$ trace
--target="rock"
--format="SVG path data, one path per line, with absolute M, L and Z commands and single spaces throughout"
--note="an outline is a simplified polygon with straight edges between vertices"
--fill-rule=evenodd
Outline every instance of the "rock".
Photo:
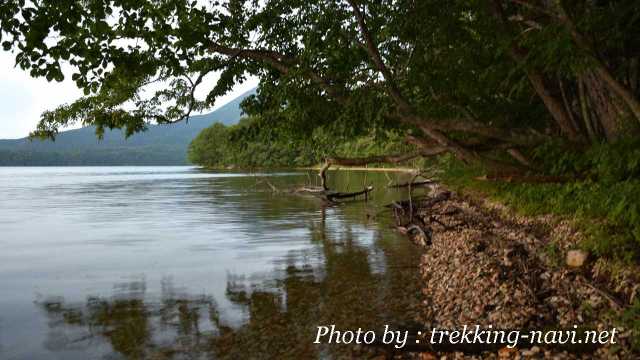
M 424 353 L 420 353 L 419 358 L 421 360 L 436 360 L 437 358 L 432 353 L 422 352 Z
M 514 348 L 504 347 L 498 350 L 498 358 L 501 359 L 510 359 L 514 357 L 517 354 L 518 350 Z
M 531 349 L 523 351 L 522 354 L 523 356 L 528 357 L 532 357 L 536 355 L 536 354 L 540 352 L 540 348 L 536 346 L 535 346 L 531 348 Z
M 589 254 L 585 251 L 581 250 L 571 250 L 567 252 L 566 261 L 567 266 L 572 267 L 579 267 L 583 266 L 587 259 Z

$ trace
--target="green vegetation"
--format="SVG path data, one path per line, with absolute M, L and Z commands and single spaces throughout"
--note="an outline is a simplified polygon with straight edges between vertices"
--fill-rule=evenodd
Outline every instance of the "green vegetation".
M 237 123 L 241 116 L 240 102 L 253 93 L 251 90 L 210 113 L 191 117 L 189 122 L 169 126 L 165 125 L 149 125 L 145 131 L 126 138 L 124 133 L 119 129 L 105 130 L 102 139 L 96 139 L 95 128 L 91 127 L 70 130 L 59 133 L 55 141 L 32 141 L 28 138 L 8 140 L 0 140 L 0 166 L 77 166 L 136 165 L 187 165 L 187 150 L 189 143 L 202 130 L 216 122 L 227 124 Z
M 319 131 L 332 139 L 354 139 L 391 130 L 406 137 L 426 153 L 446 151 L 465 162 L 505 170 L 528 163 L 519 156 L 492 158 L 487 154 L 497 150 L 514 155 L 513 148 L 529 149 L 551 139 L 570 143 L 613 142 L 623 136 L 636 136 L 640 130 L 639 72 L 640 40 L 638 34 L 640 3 L 634 0 L 606 1 L 541 1 L 525 2 L 509 0 L 449 1 L 314 1 L 274 0 L 263 3 L 246 0 L 217 1 L 207 4 L 195 1 L 115 0 L 92 2 L 7 0 L 0 5 L 0 40 L 4 49 L 14 51 L 17 66 L 34 76 L 59 81 L 65 77 L 61 66 L 66 63 L 73 72 L 71 78 L 86 95 L 75 102 L 44 113 L 33 136 L 55 137 L 61 127 L 79 123 L 94 126 L 99 137 L 108 129 L 121 128 L 127 137 L 156 123 L 166 124 L 186 120 L 195 112 L 211 108 L 216 100 L 250 75 L 260 78 L 257 94 L 243 103 L 246 114 L 262 117 L 259 128 L 287 143 L 310 138 Z M 220 75 L 214 84 L 207 80 L 217 71 Z
M 173 146 L 169 145 L 159 146 L 148 145 L 150 146 L 124 146 L 105 149 L 97 146 L 86 148 L 70 149 L 54 151 L 30 150 L 0 150 L 0 166 L 109 166 L 132 165 L 186 165 L 184 146 Z
M 640 336 L 637 335 L 640 333 L 640 299 L 636 298 L 632 305 L 627 309 L 625 311 L 620 320 L 621 324 L 632 330 L 634 335 L 632 345 L 636 351 L 640 351 Z
M 571 220 L 585 234 L 585 239 L 579 246 L 597 257 L 603 257 L 609 260 L 612 272 L 630 267 L 636 267 L 640 261 L 640 153 L 639 149 L 640 139 L 624 139 L 613 144 L 599 143 L 585 149 L 569 148 L 558 143 L 545 143 L 531 150 L 531 156 L 547 170 L 545 175 L 566 177 L 561 182 L 537 183 L 517 181 L 489 181 L 486 169 L 468 166 L 450 156 L 441 157 L 432 166 L 438 170 L 438 177 L 445 183 L 458 191 L 476 193 L 493 198 L 526 215 L 552 214 Z M 632 331 L 632 344 L 634 351 L 640 351 L 640 301 L 637 300 L 620 315 L 601 314 L 597 316 L 612 316 L 616 324 Z M 553 241 L 546 246 L 545 251 L 551 266 L 564 266 L 564 255 Z
M 419 151 L 421 157 L 446 154 L 436 161 L 446 183 L 481 189 L 528 213 L 550 212 L 576 218 L 590 237 L 583 245 L 597 255 L 609 257 L 623 263 L 637 263 L 639 239 L 640 59 L 640 2 L 636 0 L 600 1 L 431 0 L 359 1 L 238 0 L 203 2 L 179 0 L 40 1 L 6 0 L 0 3 L 0 32 L 3 49 L 15 51 L 17 65 L 35 77 L 63 80 L 62 63 L 74 69 L 71 77 L 86 95 L 78 101 L 44 113 L 33 136 L 54 138 L 61 127 L 77 123 L 94 126 L 99 137 L 107 129 L 120 128 L 128 137 L 150 125 L 182 122 L 194 112 L 211 108 L 218 98 L 251 75 L 260 78 L 257 94 L 243 101 L 243 111 L 252 119 L 232 128 L 212 127 L 194 141 L 189 155 L 193 162 L 210 166 L 267 166 L 306 165 L 331 156 L 333 163 L 368 164 L 400 158 L 391 156 L 340 161 L 337 156 L 390 155 L 387 151 Z M 473 181 L 476 175 L 515 179 L 511 182 Z M 219 73 L 215 84 L 206 80 Z M 148 87 L 161 81 L 166 87 Z
M 438 170 L 438 177 L 447 184 L 459 190 L 469 190 L 480 191 L 528 215 L 553 214 L 574 219 L 588 239 L 581 246 L 597 256 L 602 256 L 629 264 L 640 260 L 640 139 L 625 139 L 612 144 L 601 143 L 592 146 L 567 148 L 564 144 L 556 142 L 544 143 L 530 150 L 529 157 L 547 171 L 516 176 L 529 177 L 534 181 L 522 181 L 518 178 L 486 179 L 492 176 L 485 167 L 471 167 L 448 154 L 427 164 Z M 368 136 L 349 141 L 345 140 L 330 144 L 331 140 L 318 134 L 305 142 L 282 142 L 275 136 L 268 137 L 264 131 L 253 131 L 251 119 L 245 119 L 239 124 L 228 128 L 218 123 L 204 130 L 190 145 L 189 156 L 191 162 L 212 168 L 223 167 L 260 168 L 309 166 L 317 164 L 327 157 L 340 156 L 365 157 L 388 153 L 407 152 L 411 150 L 411 145 L 402 144 L 397 134 L 388 133 L 383 137 Z M 418 167 L 426 164 L 413 162 L 410 166 Z M 330 153 L 324 149 L 333 149 Z
M 587 241 L 581 245 L 595 255 L 603 256 L 627 263 L 633 263 L 640 260 L 640 167 L 640 153 L 638 149 L 638 139 L 621 141 L 615 144 L 599 144 L 585 149 L 565 149 L 559 144 L 550 143 L 542 145 L 532 150 L 532 158 L 544 164 L 542 168 L 550 170 L 544 175 L 565 177 L 556 182 L 533 183 L 516 180 L 510 181 L 490 181 L 485 178 L 486 174 L 479 168 L 472 169 L 456 161 L 450 157 L 443 157 L 436 168 L 444 170 L 440 176 L 444 182 L 460 190 L 469 189 L 482 192 L 495 198 L 526 214 L 537 215 L 550 213 L 574 219 L 587 236 Z
M 203 4 L 194 1 L 116 0 L 93 2 L 8 0 L 0 4 L 0 32 L 3 49 L 14 51 L 17 65 L 35 77 L 63 80 L 62 63 L 71 66 L 73 79 L 86 95 L 77 101 L 44 113 L 33 136 L 55 137 L 59 128 L 79 122 L 94 127 L 100 137 L 109 129 L 122 129 L 127 137 L 154 124 L 176 123 L 189 118 L 193 112 L 211 108 L 217 99 L 251 75 L 261 79 L 256 93 L 243 101 L 242 108 L 250 120 L 229 128 L 217 126 L 200 135 L 191 146 L 191 161 L 209 166 L 267 167 L 309 165 L 330 157 L 338 165 L 342 157 L 362 157 L 345 163 L 368 164 L 397 159 L 397 154 L 418 151 L 422 157 L 446 153 L 442 161 L 452 183 L 468 181 L 468 174 L 482 168 L 488 175 L 520 174 L 514 178 L 542 175 L 563 177 L 562 181 L 491 184 L 500 198 L 530 213 L 551 212 L 585 219 L 594 240 L 584 245 L 596 254 L 630 262 L 638 259 L 638 166 L 640 123 L 640 2 L 633 0 L 607 1 L 534 1 L 490 0 L 468 1 L 314 1 L 272 0 L 262 4 L 246 0 L 233 0 Z M 206 80 L 216 72 L 220 75 L 213 84 Z M 165 86 L 148 87 L 161 81 Z
M 271 132 L 266 128 L 260 128 L 260 117 L 255 117 L 241 119 L 239 124 L 228 126 L 221 124 L 215 124 L 201 132 L 190 144 L 188 154 L 189 162 L 211 168 L 267 168 L 306 167 L 316 165 L 328 157 L 362 157 L 373 156 L 391 153 L 400 153 L 415 150 L 414 146 L 403 143 L 402 136 L 392 130 L 388 130 L 377 134 L 373 133 L 365 136 L 360 136 L 354 139 L 335 138 L 324 132 L 317 130 L 307 139 L 284 139 L 275 132 Z M 372 165 L 385 166 L 385 164 L 372 163 Z M 414 160 L 413 166 L 417 165 Z

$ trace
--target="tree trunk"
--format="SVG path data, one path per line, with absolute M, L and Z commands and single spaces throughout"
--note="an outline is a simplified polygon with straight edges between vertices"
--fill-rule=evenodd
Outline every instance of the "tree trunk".
M 581 136 L 571 120 L 571 118 L 560 101 L 555 98 L 548 89 L 545 83 L 543 75 L 536 71 L 532 70 L 528 70 L 527 75 L 538 96 L 542 99 L 547 109 L 554 119 L 560 128 L 563 134 L 566 135 L 569 140 L 575 142 L 581 140 Z
M 584 79 L 578 77 L 579 99 L 582 119 L 585 125 L 589 138 L 592 142 L 597 141 L 597 137 L 596 130 L 592 121 L 592 118 L 589 114 L 589 106 L 587 102 L 588 100 L 585 91 Z
M 621 99 L 613 93 L 610 89 L 597 75 L 592 72 L 587 72 L 583 78 L 589 104 L 591 104 L 593 108 L 594 119 L 601 128 L 607 141 L 615 141 L 623 135 L 625 131 L 625 127 L 623 123 L 623 119 L 628 118 L 631 114 L 620 105 Z

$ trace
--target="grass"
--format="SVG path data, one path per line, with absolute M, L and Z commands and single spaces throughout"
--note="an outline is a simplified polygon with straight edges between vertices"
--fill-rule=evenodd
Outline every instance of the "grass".
M 632 329 L 632 346 L 635 351 L 640 351 L 640 299 L 635 299 L 634 303 L 630 307 L 625 310 L 620 319 L 620 324 L 627 328 Z
M 573 219 L 576 224 L 586 235 L 586 240 L 581 244 L 582 248 L 599 257 L 605 257 L 624 264 L 638 264 L 640 260 L 640 141 L 623 141 L 613 145 L 596 145 L 586 151 L 561 149 L 559 144 L 546 144 L 532 151 L 533 157 L 545 171 L 544 175 L 563 176 L 573 177 L 577 180 L 561 183 L 522 183 L 478 180 L 484 173 L 482 169 L 468 167 L 450 157 L 443 157 L 440 161 L 439 168 L 443 169 L 440 180 L 458 190 L 471 190 L 478 191 L 507 205 L 526 215 L 552 214 Z

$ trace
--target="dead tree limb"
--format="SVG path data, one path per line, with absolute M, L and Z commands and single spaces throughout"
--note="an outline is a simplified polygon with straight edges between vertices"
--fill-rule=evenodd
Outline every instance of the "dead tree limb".
M 530 175 L 524 175 L 515 173 L 517 174 L 502 174 L 482 176 L 474 178 L 477 180 L 486 181 L 502 181 L 507 182 L 530 183 L 564 183 L 579 180 L 579 177 L 559 176 Z
M 417 187 L 418 187 L 435 183 L 431 180 L 425 180 L 421 181 L 416 181 L 393 184 L 389 185 L 388 188 L 392 188 Z
M 271 192 L 277 193 L 281 191 L 267 179 L 257 179 L 256 181 L 256 185 L 261 184 L 265 184 L 273 191 Z
M 350 198 L 354 198 L 363 194 L 367 200 L 369 192 L 373 191 L 373 186 L 367 186 L 366 188 L 360 191 L 344 193 L 338 192 L 329 193 L 325 194 L 326 199 L 331 202 L 333 202 L 336 200 L 346 199 Z
M 320 198 L 328 202 L 333 203 L 337 200 L 348 199 L 354 199 L 359 196 L 364 195 L 365 201 L 368 200 L 368 194 L 373 190 L 373 186 L 366 186 L 363 190 L 354 192 L 339 192 L 330 190 L 327 183 L 327 177 L 326 173 L 332 164 L 332 159 L 327 159 L 321 168 L 318 175 L 321 179 L 321 187 L 303 187 L 296 190 L 299 193 L 306 193 Z
M 326 172 L 329 168 L 331 166 L 331 162 L 329 161 L 325 161 L 319 172 L 319 175 L 321 179 L 321 188 L 325 191 L 329 190 L 327 183 L 326 176 Z
M 521 164 L 526 167 L 531 168 L 532 166 L 531 162 L 530 162 L 524 154 L 517 149 L 515 148 L 509 148 L 508 150 L 507 148 L 507 153 Z

